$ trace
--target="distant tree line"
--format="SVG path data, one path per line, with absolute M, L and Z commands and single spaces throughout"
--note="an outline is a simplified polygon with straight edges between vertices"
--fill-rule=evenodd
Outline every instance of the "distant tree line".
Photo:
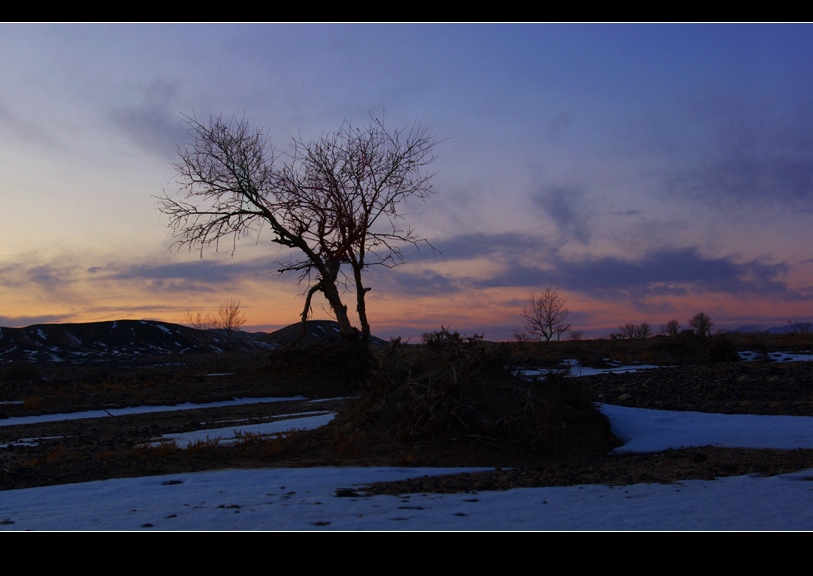
M 674 337 L 684 332 L 688 332 L 703 337 L 710 337 L 712 333 L 712 329 L 714 324 L 709 315 L 703 312 L 699 312 L 689 319 L 687 328 L 683 328 L 677 319 L 672 319 L 660 327 L 660 334 L 666 336 Z M 619 326 L 619 331 L 610 334 L 610 339 L 645 339 L 654 335 L 649 324 L 645 323 L 638 324 L 630 323 Z
M 571 339 L 580 340 L 583 336 L 583 331 L 573 329 L 569 319 L 570 312 L 567 307 L 567 301 L 559 289 L 552 286 L 548 286 L 540 290 L 533 290 L 521 311 L 524 327 L 514 333 L 516 341 L 523 342 L 560 340 L 562 334 L 568 333 Z M 704 312 L 698 312 L 689 319 L 685 329 L 677 319 L 672 319 L 661 326 L 659 334 L 673 337 L 685 332 L 691 333 L 704 338 L 711 336 L 714 324 L 709 315 Z M 627 323 L 619 326 L 619 330 L 610 334 L 610 339 L 629 340 L 638 340 L 650 338 L 654 335 L 650 324 L 644 323 Z M 800 327 L 800 330 L 809 330 L 809 325 Z
M 524 342 L 560 340 L 562 335 L 566 333 L 571 340 L 581 340 L 584 334 L 582 330 L 573 329 L 569 319 L 570 314 L 565 297 L 558 288 L 548 286 L 540 290 L 534 290 L 524 305 L 520 314 L 524 323 L 523 329 L 514 332 L 514 339 L 519 342 Z M 676 319 L 671 319 L 660 327 L 658 335 L 669 337 L 676 337 L 682 334 L 690 334 L 704 338 L 711 338 L 714 323 L 709 315 L 704 312 L 698 312 L 689 319 L 685 327 Z M 640 340 L 649 338 L 655 335 L 650 324 L 643 322 L 638 324 L 634 323 L 626 323 L 619 326 L 618 331 L 608 334 L 611 340 Z M 809 334 L 813 325 L 809 322 L 788 322 L 791 333 L 798 334 Z

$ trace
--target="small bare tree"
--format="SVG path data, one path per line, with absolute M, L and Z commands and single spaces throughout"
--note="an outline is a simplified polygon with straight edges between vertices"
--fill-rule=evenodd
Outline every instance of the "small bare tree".
M 637 326 L 635 333 L 635 338 L 640 339 L 646 339 L 652 336 L 652 330 L 649 324 L 644 322 Z
M 713 325 L 711 318 L 706 314 L 702 312 L 699 312 L 692 317 L 689 321 L 689 326 L 694 332 L 696 334 L 703 337 L 711 336 L 711 332 Z
M 215 314 L 215 324 L 216 328 L 222 331 L 226 339 L 226 345 L 227 349 L 231 349 L 233 345 L 235 333 L 239 331 L 246 321 L 245 316 L 240 307 L 239 302 L 229 298 L 224 301 L 217 310 Z
M 241 309 L 239 302 L 228 297 L 214 312 L 209 313 L 199 310 L 187 311 L 185 317 L 186 321 L 194 328 L 202 331 L 217 330 L 221 331 L 225 337 L 226 341 L 226 347 L 231 350 L 235 333 L 240 330 L 245 323 L 245 316 Z
M 635 339 L 637 332 L 637 326 L 633 323 L 627 323 L 619 326 L 618 339 Z
M 214 328 L 214 319 L 212 315 L 200 310 L 188 310 L 185 315 L 185 322 L 197 330 L 206 331 Z
M 811 322 L 794 322 L 788 321 L 792 334 L 809 334 L 811 331 Z
M 680 323 L 675 319 L 671 319 L 666 324 L 661 327 L 661 333 L 667 336 L 674 337 L 680 333 L 681 329 Z
M 650 325 L 646 322 L 639 324 L 629 323 L 619 326 L 619 332 L 611 335 L 611 338 L 616 339 L 626 339 L 630 340 L 635 339 L 648 339 L 652 334 Z
M 354 294 L 363 343 L 369 343 L 370 333 L 365 296 L 372 289 L 363 283 L 363 271 L 373 265 L 393 267 L 404 262 L 402 246 L 422 243 L 411 227 L 402 227 L 401 203 L 411 197 L 423 199 L 430 195 L 432 174 L 424 170 L 434 160 L 433 149 L 438 141 L 415 123 L 394 131 L 385 128 L 383 122 L 373 117 L 367 126 L 359 130 L 346 121 L 338 129 L 311 142 L 293 138 L 289 152 L 282 152 L 271 146 L 263 130 L 252 130 L 245 120 L 210 119 L 208 125 L 189 117 L 191 142 L 179 151 L 180 161 L 175 164 L 180 189 L 177 198 L 165 193 L 159 199 L 161 212 L 169 216 L 177 247 L 203 250 L 212 247 L 216 250 L 222 240 L 231 237 L 233 252 L 242 237 L 270 232 L 272 242 L 288 250 L 290 260 L 277 263 L 279 273 L 296 272 L 306 288 L 301 318 L 304 331 L 314 293 L 323 293 L 345 339 L 354 340 L 358 332 L 352 325 L 342 295 L 348 289 Z
M 569 331 L 572 325 L 566 321 L 569 315 L 564 296 L 556 288 L 546 287 L 540 292 L 534 291 L 529 298 L 521 313 L 525 323 L 525 333 L 533 340 L 543 340 L 550 341 L 555 335 L 558 341 L 563 333 Z

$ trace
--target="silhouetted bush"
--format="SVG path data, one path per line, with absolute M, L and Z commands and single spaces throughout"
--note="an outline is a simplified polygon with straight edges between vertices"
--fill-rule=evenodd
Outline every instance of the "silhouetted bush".
M 619 443 L 611 434 L 608 421 L 570 379 L 552 378 L 534 384 L 512 374 L 505 362 L 507 356 L 500 346 L 479 345 L 479 338 L 468 339 L 443 330 L 427 339 L 432 345 L 413 347 L 395 345 L 383 353 L 376 367 L 371 370 L 357 400 L 335 418 L 332 424 L 346 445 L 360 446 L 381 443 L 410 445 L 417 448 L 423 443 L 451 443 L 459 447 L 476 445 L 510 449 L 530 454 L 559 455 L 577 452 L 605 451 Z
M 722 335 L 717 335 L 712 338 L 709 347 L 709 356 L 711 362 L 735 362 L 741 360 L 734 341 Z
M 424 343 L 430 350 L 437 351 L 449 351 L 453 352 L 465 349 L 469 349 L 475 346 L 482 341 L 483 335 L 463 336 L 456 331 L 452 333 L 448 328 L 441 326 L 441 330 L 424 333 L 422 338 Z

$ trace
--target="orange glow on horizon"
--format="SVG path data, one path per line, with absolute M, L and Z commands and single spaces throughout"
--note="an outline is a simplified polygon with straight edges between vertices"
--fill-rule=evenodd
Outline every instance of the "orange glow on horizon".
M 162 293 L 136 283 L 115 287 L 78 282 L 52 295 L 34 290 L 19 290 L 1 312 L 6 327 L 18 327 L 38 323 L 74 323 L 130 319 L 146 319 L 185 324 L 187 311 L 213 310 L 227 298 L 239 301 L 246 318 L 246 326 L 253 331 L 269 331 L 298 322 L 304 301 L 302 290 L 295 286 L 283 290 L 278 283 L 245 282 L 226 292 L 204 291 L 183 294 L 170 290 Z M 368 314 L 373 334 L 386 338 L 398 336 L 414 340 L 424 333 L 446 327 L 466 335 L 483 334 L 490 340 L 512 340 L 515 331 L 523 329 L 521 310 L 531 291 L 524 288 L 502 287 L 433 296 L 400 297 L 373 290 L 367 297 Z M 627 323 L 648 323 L 656 334 L 668 320 L 676 319 L 683 327 L 694 314 L 701 311 L 709 314 L 718 328 L 770 322 L 777 325 L 811 318 L 805 302 L 761 299 L 737 299 L 723 293 L 652 298 L 638 302 L 600 300 L 562 290 L 571 314 L 572 329 L 583 331 L 586 337 L 604 337 Z M 312 319 L 331 319 L 323 299 L 314 298 Z M 358 320 L 351 312 L 351 321 L 358 326 Z M 351 300 L 347 300 L 349 309 L 353 308 Z

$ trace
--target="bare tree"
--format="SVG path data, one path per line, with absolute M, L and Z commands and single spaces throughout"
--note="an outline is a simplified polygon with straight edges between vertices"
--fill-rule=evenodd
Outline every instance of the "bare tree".
M 703 312 L 699 312 L 692 317 L 689 321 L 689 327 L 698 335 L 704 337 L 711 336 L 711 330 L 713 326 L 713 322 L 709 316 Z
M 615 339 L 646 339 L 650 337 L 652 333 L 650 325 L 645 322 L 640 324 L 629 323 L 619 326 L 619 332 L 611 335 Z
M 680 323 L 675 319 L 671 319 L 666 324 L 661 327 L 661 333 L 668 336 L 673 337 L 677 336 L 680 333 L 681 329 Z
M 187 311 L 185 316 L 186 322 L 196 329 L 204 331 L 217 330 L 221 331 L 226 339 L 226 347 L 231 349 L 235 333 L 240 330 L 245 323 L 246 319 L 239 302 L 228 297 L 214 312 L 205 312 L 201 310 Z
M 540 292 L 534 291 L 531 295 L 521 314 L 525 322 L 525 330 L 531 339 L 539 340 L 543 338 L 549 342 L 555 335 L 558 341 L 562 333 L 566 332 L 572 327 L 567 321 L 569 313 L 566 307 L 566 300 L 556 288 L 546 287 Z
M 197 330 L 205 331 L 214 328 L 214 319 L 211 314 L 208 314 L 201 310 L 188 310 L 185 315 L 185 322 Z
M 811 332 L 811 322 L 794 322 L 788 321 L 792 334 L 807 334 Z
M 618 339 L 635 339 L 637 334 L 637 326 L 633 323 L 628 323 L 620 326 L 619 327 Z
M 637 326 L 635 334 L 635 338 L 642 339 L 646 339 L 652 336 L 652 331 L 651 327 L 648 323 L 644 322 Z
M 165 192 L 159 199 L 162 213 L 168 215 L 176 240 L 175 246 L 200 249 L 201 257 L 207 247 L 217 249 L 224 238 L 231 237 L 233 253 L 241 238 L 267 230 L 273 242 L 288 250 L 290 259 L 278 263 L 278 272 L 297 272 L 299 285 L 306 284 L 302 319 L 303 329 L 311 311 L 313 295 L 321 291 L 345 338 L 354 339 L 357 333 L 350 320 L 341 294 L 353 288 L 363 343 L 369 343 L 370 331 L 365 297 L 370 288 L 363 283 L 363 270 L 376 264 L 391 268 L 404 262 L 402 247 L 427 242 L 402 224 L 401 203 L 411 197 L 425 199 L 431 192 L 432 173 L 427 172 L 437 140 L 415 123 L 392 131 L 385 128 L 382 121 L 373 117 L 364 129 L 355 129 L 346 121 L 335 131 L 309 142 L 294 138 L 287 153 L 272 147 L 262 129 L 253 130 L 245 120 L 213 118 L 206 125 L 187 117 L 192 141 L 178 151 L 180 159 L 175 165 L 180 189 L 176 199 Z
M 235 333 L 239 331 L 246 321 L 245 316 L 240 307 L 239 302 L 229 298 L 224 301 L 217 310 L 215 314 L 215 327 L 223 332 L 226 339 L 226 348 L 231 349 L 233 344 Z

